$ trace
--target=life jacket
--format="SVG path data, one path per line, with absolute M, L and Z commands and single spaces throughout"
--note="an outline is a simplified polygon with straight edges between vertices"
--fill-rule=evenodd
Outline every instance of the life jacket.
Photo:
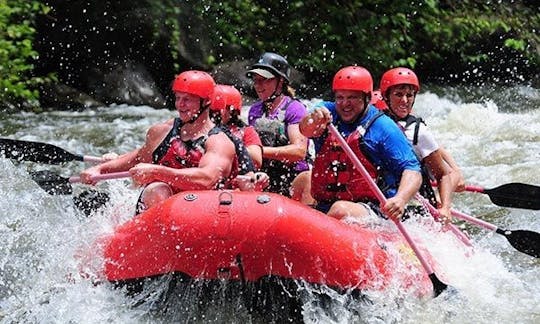
M 413 124 L 415 124 L 414 129 L 412 141 L 412 145 L 414 146 L 418 145 L 418 141 L 419 131 L 421 124 L 426 125 L 423 119 L 410 114 L 406 117 L 402 119 L 399 119 L 394 115 L 389 112 L 389 110 L 385 110 L 386 114 L 393 119 L 400 128 L 404 133 L 406 129 Z M 431 177 L 426 165 L 418 156 L 421 165 L 422 183 L 419 192 L 422 196 L 428 199 L 433 206 L 437 206 L 439 205 L 436 194 L 431 185 Z M 405 127 L 398 123 L 400 121 L 405 121 Z
M 318 203 L 330 204 L 338 200 L 358 201 L 366 201 L 378 202 L 376 194 L 372 192 L 368 183 L 364 178 L 361 172 L 354 167 L 352 162 L 335 137 L 327 131 L 324 136 L 326 136 L 315 160 L 312 172 L 311 194 Z M 364 134 L 368 131 L 371 124 L 383 113 L 379 113 L 372 118 L 364 127 L 360 126 L 345 138 L 346 141 L 367 171 L 371 178 L 376 182 L 378 173 L 376 167 L 368 158 L 363 149 L 364 143 L 363 136 L 359 129 L 363 129 Z
M 256 170 L 254 163 L 245 144 L 242 139 L 243 139 L 244 129 L 239 127 L 237 127 L 233 132 L 227 125 L 221 125 L 217 126 L 220 130 L 225 133 L 234 144 L 235 146 L 235 150 L 238 163 L 238 174 L 245 174 L 249 172 L 255 172 Z
M 398 126 L 402 129 L 403 133 L 410 125 L 415 124 L 414 132 L 413 134 L 412 145 L 415 146 L 418 144 L 418 136 L 421 123 L 422 124 L 426 125 L 424 121 L 421 117 L 417 117 L 409 114 L 408 116 L 403 119 L 398 120 L 396 117 L 389 116 L 398 124 Z M 404 128 L 401 124 L 397 123 L 400 121 L 405 121 L 405 125 Z
M 260 138 L 263 146 L 277 147 L 284 146 L 289 144 L 289 140 L 285 124 L 285 113 L 290 104 L 298 100 L 288 97 L 288 102 L 280 108 L 278 113 L 277 118 L 272 119 L 268 117 L 268 113 L 265 109 L 263 116 L 255 122 L 254 127 Z M 270 192 L 278 193 L 290 197 L 289 187 L 291 183 L 299 172 L 297 169 L 298 162 L 294 162 L 286 163 L 281 161 L 264 158 L 260 169 L 268 175 L 270 179 L 270 183 L 266 190 Z M 306 155 L 306 162 L 309 166 L 311 161 Z
M 235 145 L 235 157 L 229 177 L 221 180 L 216 186 L 216 188 L 231 188 L 231 180 L 241 173 L 243 174 L 255 170 L 253 163 L 244 145 L 239 139 L 232 135 L 228 128 L 221 126 L 216 126 L 209 131 L 208 135 L 202 136 L 194 140 L 182 141 L 179 133 L 183 123 L 179 118 L 176 118 L 171 130 L 152 154 L 153 163 L 169 167 L 178 169 L 194 167 L 198 167 L 201 159 L 205 152 L 205 147 L 207 139 L 211 136 L 219 133 L 224 132 Z
M 254 127 L 259 135 L 263 146 L 277 147 L 280 146 L 288 145 L 289 141 L 285 126 L 285 114 L 287 109 L 294 100 L 295 99 L 289 98 L 288 102 L 280 108 L 276 117 L 272 119 L 268 117 L 268 112 L 266 108 L 264 108 L 264 114 L 260 118 L 255 121 Z

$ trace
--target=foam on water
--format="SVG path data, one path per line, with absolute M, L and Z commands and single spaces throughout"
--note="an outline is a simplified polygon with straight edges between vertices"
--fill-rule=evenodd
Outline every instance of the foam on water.
M 46 166 L 27 163 L 17 164 L 0 158 L 0 322 L 128 323 L 166 322 L 172 318 L 157 314 L 152 309 L 167 286 L 166 282 L 155 285 L 155 291 L 147 291 L 143 300 L 136 300 L 104 283 L 95 284 L 101 259 L 99 253 L 93 251 L 95 239 L 112 232 L 115 226 L 130 218 L 137 193 L 126 180 L 107 181 L 99 186 L 111 193 L 111 203 L 91 217 L 86 217 L 74 207 L 71 196 L 49 196 L 30 179 L 27 170 L 52 169 L 66 176 L 78 173 L 84 167 L 75 161 L 64 166 Z M 396 282 L 383 291 L 366 292 L 366 298 L 359 300 L 323 287 L 314 287 L 298 281 L 298 290 L 302 292 L 303 316 L 307 323 L 486 323 L 499 322 L 536 323 L 540 321 L 540 261 L 514 250 L 503 236 L 460 222 L 455 222 L 471 236 L 475 251 L 467 253 L 461 242 L 450 233 L 440 233 L 436 223 L 424 219 L 406 221 L 405 226 L 419 245 L 423 246 L 437 263 L 436 268 L 437 277 L 458 290 L 457 294 L 445 293 L 436 299 L 416 298 L 412 292 L 404 289 Z M 492 187 L 511 182 L 521 182 L 539 185 L 540 149 L 540 109 L 518 112 L 502 112 L 494 102 L 462 102 L 425 93 L 418 96 L 415 108 L 417 113 L 425 118 L 440 142 L 450 151 L 461 166 L 469 183 Z M 9 121 L 12 138 L 49 142 L 76 153 L 99 155 L 111 151 L 121 153 L 140 145 L 150 124 L 173 117 L 175 112 L 154 110 L 146 107 L 115 106 L 87 112 L 55 112 L 37 115 L 27 113 L 12 117 Z M 505 208 L 493 205 L 485 194 L 460 193 L 455 195 L 455 208 L 507 229 L 525 229 L 540 232 L 540 212 Z M 234 319 L 218 306 L 204 315 L 216 322 L 261 322 L 248 314 Z M 188 304 L 198 302 L 181 298 L 178 307 L 189 310 Z M 408 271 L 403 262 L 396 262 L 396 271 Z M 81 259 L 95 261 L 81 269 Z M 394 224 L 383 222 L 379 225 L 392 229 Z M 92 280 L 80 276 L 81 270 L 88 274 Z M 240 307 L 236 301 L 228 307 Z M 83 186 L 74 185 L 77 193 Z

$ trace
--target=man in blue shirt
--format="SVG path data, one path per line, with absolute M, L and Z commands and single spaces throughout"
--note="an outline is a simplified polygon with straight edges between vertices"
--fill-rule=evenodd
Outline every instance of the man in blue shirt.
M 420 164 L 416 157 L 410 144 L 396 124 L 388 117 L 369 104 L 373 83 L 370 73 L 362 67 L 350 66 L 338 71 L 334 77 L 332 86 L 335 96 L 335 102 L 327 102 L 303 118 L 300 124 L 300 130 L 303 135 L 314 139 L 316 155 L 311 177 L 311 193 L 317 202 L 317 208 L 330 216 L 340 219 L 346 216 L 362 217 L 373 211 L 377 213 L 381 212 L 390 217 L 397 219 L 403 214 L 407 203 L 417 192 L 421 184 Z M 376 194 L 371 191 L 366 179 L 355 168 L 337 140 L 328 131 L 326 125 L 333 123 L 365 167 L 370 175 L 388 199 L 384 206 L 379 207 Z

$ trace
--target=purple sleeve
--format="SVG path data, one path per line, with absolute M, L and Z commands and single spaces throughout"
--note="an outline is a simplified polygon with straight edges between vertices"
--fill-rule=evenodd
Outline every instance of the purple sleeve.
M 258 101 L 250 107 L 248 115 L 248 123 L 250 126 L 254 126 L 256 121 L 263 115 L 262 102 Z
M 286 125 L 299 124 L 303 117 L 307 115 L 307 108 L 300 102 L 296 100 L 290 103 L 286 110 L 285 115 L 284 121 L 285 125 Z M 306 160 L 302 160 L 297 162 L 295 168 L 298 172 L 309 170 L 308 164 Z
M 295 124 L 299 124 L 303 117 L 307 115 L 307 110 L 305 106 L 300 102 L 297 100 L 292 101 L 286 109 L 284 121 L 286 125 Z

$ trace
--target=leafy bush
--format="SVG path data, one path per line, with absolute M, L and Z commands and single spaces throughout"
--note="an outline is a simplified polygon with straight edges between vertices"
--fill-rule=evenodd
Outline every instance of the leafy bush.
M 208 23 L 218 60 L 229 60 L 247 54 L 253 57 L 264 51 L 275 51 L 287 56 L 296 67 L 314 75 L 331 74 L 343 65 L 358 64 L 367 67 L 376 76 L 391 66 L 409 66 L 433 77 L 448 76 L 449 72 L 462 77 L 477 69 L 484 71 L 483 77 L 508 77 L 514 81 L 540 66 L 540 37 L 537 29 L 540 24 L 540 13 L 531 1 L 513 1 L 509 2 L 480 0 L 446 1 L 428 0 L 411 2 L 407 1 L 380 0 L 366 1 L 361 0 L 324 2 L 314 0 L 294 1 L 219 1 L 203 0 L 197 5 L 199 14 Z M 512 76 L 498 70 L 500 65 L 517 67 Z M 442 65 L 451 71 L 441 69 Z
M 222 62 L 257 58 L 263 51 L 274 51 L 286 56 L 292 65 L 306 74 L 307 80 L 327 85 L 334 72 L 342 66 L 354 64 L 363 65 L 371 71 L 375 79 L 387 68 L 397 66 L 408 66 L 415 69 L 423 81 L 457 82 L 488 79 L 501 82 L 521 82 L 537 78 L 540 65 L 540 12 L 535 1 L 519 0 L 508 1 L 476 0 L 425 0 L 413 1 L 375 0 L 326 1 L 310 0 L 266 1 L 244 0 L 143 0 L 138 2 L 117 0 L 102 2 L 87 2 L 84 25 L 103 27 L 118 39 L 111 44 L 121 43 L 128 47 L 127 51 L 138 58 L 144 55 L 157 71 L 164 66 L 175 66 L 175 72 L 193 66 L 208 68 Z M 32 45 L 35 34 L 34 23 L 36 17 L 47 13 L 49 9 L 38 0 L 0 0 L 0 102 L 4 104 L 31 106 L 37 104 L 38 95 L 36 85 L 56 79 L 54 75 L 36 76 L 33 63 L 39 57 Z M 89 46 L 98 57 L 103 51 L 103 44 L 114 47 L 101 39 L 103 34 L 95 32 L 92 36 L 82 35 L 83 41 L 77 43 L 78 35 L 72 35 L 74 47 Z M 74 11 L 71 7 L 81 6 L 82 1 L 58 2 L 51 1 L 51 6 L 62 6 L 64 15 Z M 83 57 L 74 55 L 72 70 L 65 72 L 69 76 L 80 72 L 78 64 L 88 64 Z M 155 51 L 155 44 L 169 44 L 160 52 Z M 106 15 L 99 11 L 113 9 L 114 14 Z M 54 63 L 47 71 L 56 69 Z M 123 55 L 120 49 L 113 54 Z M 120 24 L 128 22 L 129 28 Z
M 48 81 L 54 79 L 54 75 L 43 77 L 34 76 L 32 72 L 34 66 L 31 62 L 38 58 L 38 54 L 33 48 L 33 40 L 35 32 L 33 25 L 37 14 L 47 14 L 48 8 L 37 1 L 19 0 L 2 0 L 0 3 L 0 102 L 5 110 L 5 107 L 13 109 L 18 106 L 33 107 L 37 107 L 38 103 L 39 94 L 35 87 L 37 85 Z

